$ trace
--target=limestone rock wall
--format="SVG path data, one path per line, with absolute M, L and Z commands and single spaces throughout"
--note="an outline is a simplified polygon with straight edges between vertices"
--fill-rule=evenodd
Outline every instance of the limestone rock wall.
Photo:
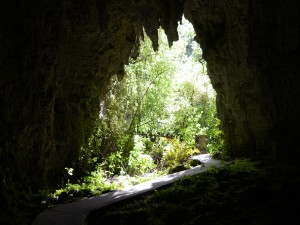
M 99 106 L 99 96 L 104 92 L 110 76 L 115 73 L 122 74 L 124 63 L 137 47 L 135 40 L 140 31 L 125 13 L 124 8 L 129 8 L 126 2 L 92 1 L 30 1 L 14 3 L 13 1 L 1 8 L 1 21 L 5 21 L 1 27 L 1 51 L 0 55 L 1 69 L 1 98 L 1 156 L 1 167 L 10 169 L 9 173 L 16 172 L 18 176 L 33 180 L 37 183 L 42 179 L 56 181 L 61 176 L 64 166 L 70 166 L 78 156 L 78 152 L 88 133 L 98 113 Z
M 1 186 L 9 188 L 9 183 L 17 179 L 21 182 L 30 183 L 35 187 L 46 184 L 52 186 L 61 185 L 64 167 L 75 167 L 81 147 L 87 140 L 99 113 L 99 99 L 105 92 L 111 76 L 116 74 L 121 78 L 124 72 L 124 66 L 130 57 L 137 56 L 140 38 L 143 34 L 143 25 L 153 41 L 153 46 L 157 48 L 157 28 L 162 25 L 168 34 L 170 43 L 177 38 L 177 22 L 181 19 L 183 6 L 181 1 L 90 0 L 59 0 L 19 1 L 15 0 L 1 3 L 0 12 L 0 119 L 0 152 L 1 160 L 0 164 Z
M 185 4 L 184 14 L 193 24 L 197 34 L 197 39 L 203 50 L 203 57 L 207 61 L 209 74 L 213 85 L 217 92 L 217 105 L 225 136 L 226 143 L 232 155 L 241 156 L 263 156 L 271 159 L 292 160 L 291 155 L 300 156 L 296 142 L 299 137 L 297 130 L 299 125 L 299 103 L 298 99 L 300 83 L 299 75 L 299 8 L 295 1 L 279 1 L 275 2 L 254 0 L 250 1 L 229 0 L 219 1 L 201 0 L 203 1 L 187 0 Z

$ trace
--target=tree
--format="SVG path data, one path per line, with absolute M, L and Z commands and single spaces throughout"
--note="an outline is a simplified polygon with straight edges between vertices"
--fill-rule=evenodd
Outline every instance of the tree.
M 125 76 L 121 81 L 114 77 L 111 82 L 108 93 L 101 103 L 101 118 L 99 118 L 99 128 L 90 141 L 90 147 L 99 149 L 91 151 L 100 154 L 95 162 L 110 161 L 106 164 L 116 173 L 122 171 L 135 171 L 152 167 L 151 160 L 143 163 L 150 165 L 145 167 L 139 164 L 140 159 L 146 159 L 146 155 L 156 156 L 157 161 L 163 160 L 163 155 L 167 156 L 169 164 L 177 164 L 171 163 L 170 159 L 178 159 L 181 164 L 183 159 L 195 153 L 196 146 L 195 137 L 199 135 L 208 135 L 209 140 L 213 140 L 210 144 L 215 146 L 218 139 L 212 137 L 218 133 L 210 129 L 218 129 L 218 123 L 216 115 L 215 98 L 215 93 L 206 74 L 205 62 L 200 63 L 202 53 L 198 44 L 193 39 L 194 33 L 191 25 L 183 18 L 183 25 L 178 27 L 180 39 L 170 48 L 163 30 L 159 28 L 159 49 L 154 51 L 149 37 L 144 33 L 144 39 L 140 39 L 140 51 L 137 59 L 130 59 L 129 64 L 125 68 Z M 174 140 L 164 141 L 152 137 L 169 136 Z M 167 146 L 171 146 L 172 151 L 162 153 L 167 150 Z M 156 155 L 156 151 L 161 152 Z M 137 170 L 132 167 L 136 166 Z

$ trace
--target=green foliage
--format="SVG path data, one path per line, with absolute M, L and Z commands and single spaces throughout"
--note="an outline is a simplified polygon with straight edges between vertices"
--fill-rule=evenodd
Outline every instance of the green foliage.
M 174 168 L 179 165 L 183 165 L 189 158 L 191 156 L 195 154 L 199 153 L 199 150 L 194 147 L 193 145 L 189 145 L 188 143 L 184 142 L 182 142 L 176 138 L 170 140 L 168 140 L 168 144 L 163 148 L 165 148 L 163 153 L 162 160 L 164 164 L 171 168 Z
M 134 147 L 130 152 L 129 160 L 128 164 L 129 170 L 129 174 L 141 174 L 152 171 L 155 167 L 156 167 L 152 158 L 150 155 L 144 153 L 145 149 L 145 146 L 143 140 L 139 135 L 135 135 L 134 138 L 134 143 L 135 143 Z
M 209 130 L 207 130 L 207 135 L 209 138 L 209 142 L 207 146 L 208 150 L 211 154 L 214 154 L 218 152 L 221 154 L 223 154 L 224 150 L 224 146 L 223 133 L 219 128 L 220 120 L 216 118 L 214 124 L 213 123 Z
M 220 152 L 224 155 L 222 133 L 219 129 L 219 121 L 217 117 L 215 102 L 215 93 L 206 74 L 205 62 L 203 62 L 201 49 L 197 43 L 193 41 L 194 35 L 191 24 L 183 19 L 184 26 L 180 26 L 179 30 L 180 40 L 174 43 L 173 47 L 169 48 L 167 39 L 163 30 L 159 28 L 159 49 L 155 52 L 152 47 L 150 38 L 145 34 L 144 39 L 140 39 L 140 47 L 139 56 L 135 59 L 130 59 L 128 64 L 125 68 L 125 77 L 120 81 L 116 76 L 112 79 L 107 93 L 100 102 L 99 118 L 95 123 L 95 129 L 87 144 L 82 147 L 80 158 L 87 175 L 83 182 L 87 189 L 99 185 L 106 189 L 106 184 L 103 180 L 116 176 L 136 176 L 146 173 L 150 173 L 156 170 L 165 171 L 186 163 L 190 156 L 199 153 L 199 143 L 195 140 L 197 136 L 205 136 L 208 141 L 206 148 L 211 153 Z M 108 178 L 104 179 L 103 170 Z M 77 188 L 72 186 L 68 181 L 68 187 Z
M 66 113 L 55 113 L 55 136 L 57 149 L 66 149 L 66 146 L 60 146 L 60 143 L 68 143 L 69 148 L 65 158 L 72 154 L 78 155 L 78 161 L 74 164 L 74 168 L 66 167 L 64 172 L 63 187 L 52 194 L 52 198 L 64 201 L 62 196 L 67 194 L 66 198 L 100 194 L 104 192 L 122 188 L 127 185 L 139 183 L 168 170 L 184 165 L 191 155 L 200 153 L 194 138 L 198 135 L 205 135 L 208 139 L 207 149 L 211 153 L 219 153 L 224 154 L 222 133 L 219 129 L 219 124 L 215 104 L 215 95 L 208 78 L 200 47 L 193 39 L 195 35 L 190 24 L 183 20 L 184 26 L 180 26 L 179 30 L 180 40 L 170 48 L 163 30 L 159 28 L 159 50 L 154 52 L 150 39 L 147 35 L 140 42 L 139 58 L 129 60 L 129 64 L 125 68 L 126 76 L 120 81 L 116 76 L 112 79 L 106 95 L 99 101 L 99 88 L 93 82 L 78 94 L 91 97 L 67 104 L 62 100 L 56 101 L 54 110 Z M 9 204 L 15 204 L 16 199 L 8 199 Z M 94 106 L 100 104 L 100 112 Z M 10 187 L 4 190 L 18 190 Z M 146 173 L 151 175 L 148 177 L 142 176 Z M 60 165 L 63 169 L 65 165 Z M 86 175 L 80 178 L 82 174 Z
M 267 175 L 266 169 L 262 167 L 262 162 L 257 161 L 253 161 L 247 158 L 245 159 L 238 159 L 234 161 L 234 163 L 229 164 L 227 168 L 230 172 L 232 174 L 244 173 L 253 174 L 261 176 L 263 176 Z
M 169 141 L 167 138 L 163 137 L 159 137 L 153 144 L 151 150 L 151 156 L 154 160 L 157 166 L 157 170 L 158 169 L 162 170 L 163 169 L 165 165 L 164 166 L 164 161 L 162 161 L 162 159 L 163 155 L 166 150 L 167 145 L 168 147 Z
M 207 110 L 208 109 L 209 109 L 206 113 L 206 123 L 208 128 L 210 129 L 206 129 L 205 133 L 209 141 L 208 140 L 207 148 L 210 154 L 220 154 L 221 158 L 226 158 L 226 151 L 224 148 L 223 131 L 219 129 L 220 124 L 220 120 L 216 117 L 217 111 L 216 113 L 216 108 L 215 99 L 212 99 L 208 104 Z
M 104 161 L 103 165 L 105 166 L 108 165 L 108 171 L 112 174 L 125 174 L 126 167 L 123 156 L 123 152 L 122 150 L 118 150 L 120 151 L 113 152 L 109 155 L 108 159 Z
M 158 190 L 153 193 L 130 202 L 125 202 L 97 213 L 96 217 L 91 216 L 90 219 L 91 224 L 110 224 L 112 220 L 116 224 L 124 223 L 129 225 L 132 220 L 136 223 L 149 224 L 230 224 L 276 224 L 280 221 L 286 221 L 287 219 L 286 215 L 297 215 L 297 210 L 291 210 L 290 205 L 296 206 L 298 202 L 286 200 L 286 184 L 290 179 L 282 180 L 274 185 L 273 180 L 278 178 L 277 174 L 272 176 L 261 163 L 252 161 L 248 159 L 237 160 L 231 164 L 222 168 L 216 168 L 208 170 L 207 172 L 185 177 L 169 187 Z M 293 188 L 293 197 L 297 196 L 297 188 Z M 270 205 L 274 205 L 274 210 L 270 209 Z M 278 207 L 284 215 L 278 212 Z M 277 219 L 282 217 L 282 220 Z

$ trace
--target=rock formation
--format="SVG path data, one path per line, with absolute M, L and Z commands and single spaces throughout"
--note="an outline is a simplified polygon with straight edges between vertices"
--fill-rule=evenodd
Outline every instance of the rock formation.
M 209 73 L 212 83 L 218 94 L 217 104 L 227 144 L 233 155 L 265 156 L 269 158 L 291 160 L 290 155 L 299 155 L 295 147 L 296 141 L 299 137 L 297 130 L 299 123 L 298 115 L 299 111 L 299 105 L 298 101 L 300 80 L 298 76 L 299 70 L 299 9 L 294 1 L 285 2 L 281 1 L 274 3 L 267 1 L 197 1 L 191 0 L 185 2 L 185 15 L 193 24 L 197 34 L 197 38 L 203 50 L 203 57 L 207 60 Z
M 258 156 L 274 160 L 294 160 L 300 155 L 297 146 L 300 134 L 297 130 L 299 126 L 300 104 L 299 37 L 299 9 L 297 1 L 227 0 L 220 1 L 202 0 L 57 0 L 22 1 L 12 0 L 1 3 L 0 12 L 0 157 L 1 193 L 5 193 L 9 188 L 17 186 L 18 182 L 23 182 L 36 188 L 45 185 L 54 186 L 61 182 L 62 172 L 65 166 L 73 166 L 77 159 L 80 148 L 90 135 L 95 120 L 99 112 L 99 99 L 105 92 L 111 76 L 116 74 L 121 78 L 124 72 L 123 68 L 129 58 L 138 55 L 139 41 L 144 27 L 153 42 L 153 46 L 157 49 L 157 29 L 160 25 L 166 31 L 170 44 L 178 38 L 177 25 L 183 14 L 193 25 L 197 35 L 196 39 L 203 50 L 203 57 L 207 62 L 210 77 L 217 94 L 217 106 L 225 136 L 226 145 L 233 156 Z

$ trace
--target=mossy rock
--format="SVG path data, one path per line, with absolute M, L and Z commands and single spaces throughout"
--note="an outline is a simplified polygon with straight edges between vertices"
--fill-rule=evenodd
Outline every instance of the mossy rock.
M 170 168 L 168 173 L 170 174 L 178 172 L 183 171 L 187 169 L 184 165 L 178 165 L 172 168 Z
M 199 160 L 195 159 L 189 159 L 187 162 L 190 167 L 195 167 L 203 164 L 204 163 Z

